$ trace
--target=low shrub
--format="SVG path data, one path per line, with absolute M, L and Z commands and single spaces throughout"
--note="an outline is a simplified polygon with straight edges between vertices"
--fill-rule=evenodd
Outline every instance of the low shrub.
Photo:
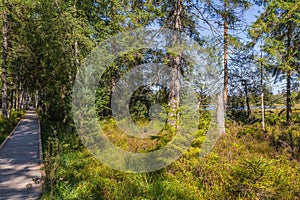
M 284 124 L 266 125 L 268 131 L 262 132 L 259 123 L 248 124 L 228 120 L 227 133 L 221 136 L 213 149 L 203 157 L 198 157 L 205 134 L 199 131 L 195 140 L 185 154 L 173 163 L 162 169 L 154 172 L 135 174 L 120 172 L 109 168 L 95 159 L 81 143 L 76 133 L 68 127 L 57 126 L 45 121 L 42 124 L 42 134 L 44 146 L 47 173 L 46 190 L 42 199 L 112 199 L 116 200 L 177 199 L 203 200 L 208 199 L 300 199 L 300 179 L 299 162 L 291 157 L 291 152 L 278 149 L 272 143 L 272 135 L 276 133 L 280 135 L 291 132 L 296 140 L 295 134 L 297 134 L 298 127 L 284 129 Z M 126 137 L 117 130 L 115 122 L 111 121 L 104 125 L 104 131 L 113 143 L 126 150 L 136 152 L 144 152 L 139 149 L 142 143 L 137 141 L 129 142 L 135 138 Z M 152 150 L 150 147 L 145 150 Z M 289 141 L 289 136 L 285 139 Z M 154 147 L 158 143 L 153 143 Z

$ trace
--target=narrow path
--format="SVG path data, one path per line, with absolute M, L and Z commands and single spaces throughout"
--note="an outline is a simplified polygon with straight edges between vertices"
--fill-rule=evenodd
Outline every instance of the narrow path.
M 11 200 L 39 199 L 42 190 L 41 181 L 41 156 L 39 123 L 38 120 L 37 115 L 34 110 L 29 110 L 9 138 L 0 149 L 0 200 L 13 199 Z

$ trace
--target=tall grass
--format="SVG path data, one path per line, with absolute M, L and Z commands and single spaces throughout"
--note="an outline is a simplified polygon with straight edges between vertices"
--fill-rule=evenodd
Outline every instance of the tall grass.
M 70 126 L 59 126 L 48 121 L 42 122 L 42 133 L 44 145 L 44 152 L 47 176 L 46 181 L 46 191 L 41 199 L 114 199 L 118 200 L 145 199 L 192 199 L 300 199 L 300 176 L 298 155 L 299 147 L 296 139 L 299 135 L 299 115 L 295 114 L 294 123 L 289 127 L 284 126 L 284 117 L 275 112 L 268 114 L 266 118 L 267 126 L 267 135 L 261 130 L 259 118 L 251 124 L 227 120 L 227 133 L 221 136 L 213 150 L 204 157 L 199 157 L 203 134 L 199 134 L 186 153 L 172 164 L 160 170 L 148 173 L 132 174 L 120 172 L 109 168 L 95 159 L 81 143 L 78 137 Z M 117 145 L 129 151 L 143 152 L 139 141 L 130 140 L 119 132 L 114 121 L 108 121 L 105 125 L 106 135 Z M 157 142 L 148 141 L 150 145 L 157 146 Z M 287 136 L 292 131 L 293 141 Z M 294 142 L 293 150 L 290 149 L 290 142 Z M 284 141 L 288 145 L 278 142 L 278 138 Z M 152 150 L 149 146 L 145 150 Z M 285 135 L 287 138 L 282 139 Z

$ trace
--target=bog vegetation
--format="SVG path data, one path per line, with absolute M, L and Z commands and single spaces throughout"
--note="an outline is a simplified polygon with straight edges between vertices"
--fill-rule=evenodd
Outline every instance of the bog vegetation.
M 0 115 L 0 145 L 7 137 L 18 123 L 20 119 L 22 119 L 24 116 L 25 112 L 22 110 L 20 111 L 13 111 L 12 110 L 11 115 L 9 118 L 3 119 Z
M 1 2 L 1 51 L 2 55 L 1 70 L 1 98 L 0 143 L 6 138 L 28 107 L 35 107 L 41 120 L 42 137 L 45 167 L 45 188 L 42 199 L 195 199 L 300 199 L 300 52 L 300 7 L 297 1 L 290 0 L 244 1 L 230 0 L 218 1 L 202 0 L 198 1 L 176 0 L 112 0 L 108 1 L 88 0 L 9 0 Z M 194 71 L 199 118 L 195 123 L 198 127 L 195 138 L 190 146 L 177 161 L 159 170 L 146 173 L 126 173 L 112 169 L 97 160 L 86 148 L 77 133 L 72 114 L 72 94 L 77 72 L 93 49 L 113 35 L 143 27 L 166 28 L 187 35 L 203 48 L 207 65 L 216 68 L 224 91 L 221 99 L 225 112 L 225 118 L 219 122 L 223 132 L 212 150 L 204 156 L 199 157 L 211 120 L 211 113 L 214 109 L 211 102 L 210 89 L 201 75 L 201 64 L 192 66 L 179 52 L 170 52 L 166 49 L 140 49 L 121 54 L 106 69 L 99 82 L 95 97 L 95 106 L 98 119 L 107 138 L 115 145 L 127 151 L 139 153 L 146 153 L 162 148 L 170 142 L 180 127 L 182 103 L 182 92 L 177 74 L 185 76 Z M 137 88 L 131 96 L 128 107 L 132 121 L 141 126 L 151 123 L 152 116 L 151 105 L 159 105 L 165 112 L 163 126 L 157 135 L 143 139 L 131 136 L 120 130 L 112 112 L 112 97 L 116 85 L 121 77 L 137 66 L 146 65 L 150 63 L 164 64 L 170 68 L 169 85 L 145 85 Z M 180 37 L 175 34 L 172 41 L 175 46 L 180 44 Z

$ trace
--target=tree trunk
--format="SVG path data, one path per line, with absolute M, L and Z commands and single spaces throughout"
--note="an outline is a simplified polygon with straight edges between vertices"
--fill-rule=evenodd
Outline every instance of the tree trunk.
M 117 83 L 117 70 L 115 69 L 114 68 L 111 74 L 110 91 L 107 104 L 103 115 L 109 117 L 111 117 L 113 115 L 112 110 L 112 98 L 115 87 Z
M 228 47 L 229 41 L 228 34 L 229 28 L 228 17 L 226 16 L 227 8 L 227 0 L 224 0 L 224 6 L 225 16 L 223 16 L 224 23 L 223 26 L 224 31 L 223 35 L 224 45 L 224 67 L 224 83 L 223 94 L 223 107 L 224 107 L 222 115 L 224 115 L 226 111 L 227 111 L 228 97 L 228 57 Z M 223 130 L 220 130 L 224 133 L 226 132 L 225 125 L 225 120 L 224 116 L 223 116 L 219 122 L 218 120 L 220 127 L 223 127 Z
M 2 57 L 2 104 L 1 108 L 2 112 L 2 116 L 3 118 L 7 118 L 8 117 L 7 108 L 7 50 L 8 46 L 7 37 L 7 14 L 4 8 L 3 15 L 3 28 L 2 32 L 3 36 Z
M 264 101 L 264 95 L 263 80 L 263 66 L 261 61 L 260 66 L 261 64 L 260 69 L 261 67 L 260 71 L 261 75 L 260 73 L 261 77 L 260 77 L 261 93 L 261 105 L 262 119 L 262 123 L 261 121 L 262 127 L 262 129 L 265 133 L 265 116 Z M 262 57 L 262 51 L 261 53 L 261 59 Z
M 262 91 L 261 96 L 261 105 L 262 119 L 262 123 L 261 121 L 262 125 L 262 130 L 265 131 L 265 116 L 264 101 L 264 94 Z
M 36 90 L 35 95 L 35 108 L 38 109 L 40 108 L 40 103 L 39 90 Z
M 251 113 L 250 103 L 249 98 L 248 91 L 247 82 L 245 82 L 245 89 L 246 101 L 247 111 L 247 115 L 248 121 L 250 119 Z
M 287 125 L 290 125 L 291 117 L 292 113 L 291 104 L 291 74 L 289 70 L 287 73 L 287 86 L 286 91 L 287 89 L 286 94 L 286 121 Z
M 224 16 L 224 37 L 223 35 L 224 43 L 224 108 L 225 112 L 227 110 L 228 96 L 228 62 L 228 46 L 229 42 L 228 33 L 229 26 L 227 16 Z M 227 4 L 226 0 L 224 2 L 224 7 L 226 13 L 227 8 Z
M 15 109 L 15 104 L 16 106 L 15 102 L 15 98 L 16 96 L 15 93 L 16 95 L 15 89 L 12 89 L 11 92 L 11 109 Z
M 290 125 L 292 113 L 291 104 L 291 71 L 289 68 L 286 73 L 287 77 L 286 93 L 286 121 L 287 125 Z M 292 44 L 292 36 L 294 29 L 293 22 L 290 22 L 288 29 L 287 42 L 287 54 L 288 54 L 286 59 L 290 59 L 291 56 L 293 56 L 292 49 L 291 50 Z M 287 64 L 291 65 L 294 64 L 290 62 Z M 289 67 L 291 67 L 290 65 Z
M 74 44 L 75 63 L 76 71 L 77 69 L 78 68 L 80 64 L 79 56 L 79 52 L 78 41 L 76 37 Z M 76 3 L 77 5 L 77 0 L 75 0 L 74 7 L 75 14 L 75 18 L 77 18 L 77 10 Z
M 249 121 L 251 114 L 250 102 L 248 92 L 248 85 L 250 84 L 248 84 L 246 79 L 243 79 L 242 82 L 242 84 L 245 88 L 245 97 L 246 101 L 247 113 L 247 117 Z
M 177 130 L 179 127 L 179 111 L 178 113 L 180 98 L 180 87 L 181 87 L 180 83 L 181 55 L 176 55 L 171 57 L 170 63 L 171 65 L 170 84 L 169 103 L 170 109 L 168 122 L 170 126 L 174 127 Z M 175 0 L 174 3 L 174 12 L 172 18 L 173 16 L 173 30 L 176 31 L 172 38 L 173 46 L 179 45 L 181 40 L 180 35 L 182 31 L 182 21 L 181 17 L 183 8 L 182 1 L 180 0 Z
M 15 104 L 16 103 L 15 109 L 18 110 L 19 110 L 19 97 L 20 93 L 19 90 L 19 86 L 17 86 L 16 93 L 16 97 L 15 102 L 16 100 Z
M 19 109 L 22 109 L 20 110 L 24 109 L 23 106 L 24 93 L 23 89 L 20 94 L 19 103 Z

